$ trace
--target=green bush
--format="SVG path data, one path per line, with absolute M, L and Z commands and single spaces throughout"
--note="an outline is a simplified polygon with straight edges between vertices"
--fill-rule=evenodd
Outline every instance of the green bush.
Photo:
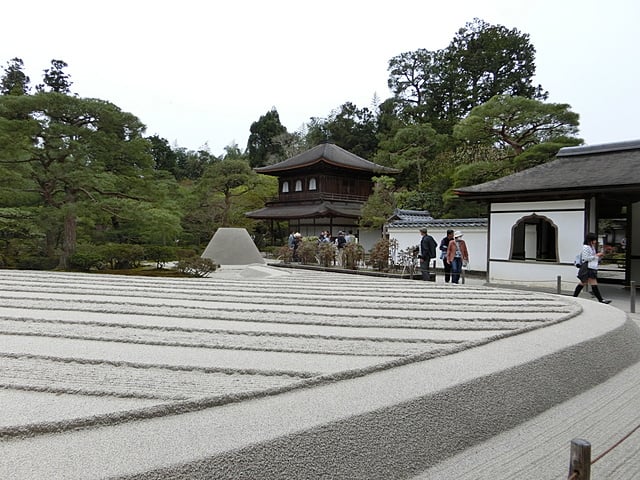
M 163 268 L 165 263 L 175 260 L 177 258 L 175 248 L 167 246 L 151 245 L 144 247 L 144 251 L 145 259 L 156 263 L 156 268 L 159 269 Z
M 129 244 L 106 244 L 99 248 L 105 263 L 109 265 L 111 269 L 127 269 L 139 267 L 141 262 L 144 258 L 144 250 L 142 246 Z
M 177 270 L 182 273 L 195 277 L 205 277 L 216 270 L 218 266 L 212 259 L 195 256 L 180 260 L 177 265 Z
M 101 269 L 105 267 L 104 257 L 100 251 L 93 245 L 79 245 L 75 253 L 70 257 L 69 264 L 70 268 L 87 272 L 94 268 L 97 269 Z
M 19 257 L 16 262 L 16 268 L 26 270 L 53 270 L 58 266 L 59 260 L 58 258 L 35 256 L 26 256 L 22 257 Z

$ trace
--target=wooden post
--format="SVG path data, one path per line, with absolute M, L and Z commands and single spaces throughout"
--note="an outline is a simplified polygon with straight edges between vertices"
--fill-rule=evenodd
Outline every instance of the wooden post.
M 557 294 L 560 295 L 562 293 L 561 288 L 562 283 L 561 282 L 561 277 L 559 274 L 557 277 Z
M 569 473 L 567 477 L 582 480 L 590 480 L 591 466 L 591 444 L 585 440 L 581 439 L 572 439 L 571 444 Z
M 630 313 L 635 313 L 636 311 L 636 282 L 632 280 L 631 282 L 630 280 Z

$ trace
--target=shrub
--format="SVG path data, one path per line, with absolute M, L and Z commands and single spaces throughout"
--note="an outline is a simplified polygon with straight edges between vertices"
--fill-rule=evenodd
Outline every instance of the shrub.
M 379 271 L 384 271 L 388 270 L 389 266 L 389 250 L 390 244 L 389 239 L 383 238 L 378 241 L 373 247 L 370 253 L 369 261 L 371 266 L 375 269 Z
M 58 266 L 59 260 L 58 258 L 47 257 L 37 256 L 26 256 L 22 257 L 19 257 L 16 262 L 16 266 L 18 269 L 29 270 L 53 270 Z
M 321 266 L 326 267 L 330 267 L 334 265 L 336 257 L 336 247 L 331 243 L 321 242 L 318 247 L 318 259 Z
M 364 259 L 365 252 L 363 247 L 358 243 L 350 242 L 343 247 L 342 258 L 343 267 L 347 269 L 356 270 L 358 263 Z
M 284 263 L 291 263 L 293 260 L 293 249 L 289 248 L 289 246 L 288 245 L 284 245 L 278 249 L 277 254 L 277 259 L 281 260 Z
M 205 277 L 216 270 L 218 266 L 214 261 L 208 258 L 204 258 L 197 256 L 190 257 L 180 260 L 177 265 L 177 270 L 182 273 L 195 277 Z
M 176 253 L 174 248 L 167 246 L 152 245 L 144 247 L 145 259 L 156 262 L 156 268 L 159 269 L 163 268 L 165 263 L 176 259 Z
M 317 256 L 317 237 L 313 237 L 309 238 L 303 238 L 297 249 L 297 255 L 303 265 L 304 264 L 317 263 L 316 254 Z
M 69 258 L 69 265 L 71 269 L 75 269 L 87 272 L 93 268 L 100 269 L 104 268 L 104 257 L 96 247 L 92 245 L 79 245 L 75 253 Z
M 140 262 L 144 259 L 144 250 L 142 246 L 129 244 L 106 244 L 99 249 L 106 264 L 110 265 L 110 269 L 123 269 L 136 268 L 140 266 Z

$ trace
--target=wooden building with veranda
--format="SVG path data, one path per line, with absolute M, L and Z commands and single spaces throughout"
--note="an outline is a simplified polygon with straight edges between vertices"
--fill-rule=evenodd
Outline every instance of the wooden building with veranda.
M 267 202 L 263 208 L 246 213 L 247 217 L 258 220 L 268 220 L 271 224 L 271 231 L 275 231 L 274 222 L 286 222 L 289 231 L 299 232 L 304 236 L 318 235 L 321 231 L 328 230 L 334 236 L 340 231 L 351 231 L 362 240 L 364 232 L 360 232 L 358 226 L 363 205 L 373 191 L 373 177 L 379 175 L 392 175 L 400 172 L 395 169 L 379 165 L 358 156 L 334 144 L 326 143 L 316 146 L 302 153 L 276 164 L 255 168 L 255 172 L 278 177 L 278 197 Z M 379 239 L 381 232 L 374 232 Z

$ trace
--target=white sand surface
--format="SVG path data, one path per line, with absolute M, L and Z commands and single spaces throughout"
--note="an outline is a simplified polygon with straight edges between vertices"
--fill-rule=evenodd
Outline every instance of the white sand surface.
M 389 371 L 392 379 L 394 369 L 448 356 L 576 319 L 583 313 L 584 302 L 560 296 L 471 285 L 452 286 L 425 282 L 253 266 L 221 270 L 203 279 L 161 279 L 48 272 L 0 271 L 0 399 L 7 407 L 0 417 L 0 453 L 19 452 L 18 445 L 41 445 L 48 437 L 54 446 L 65 432 L 101 430 L 123 425 L 142 429 L 136 422 L 170 416 L 172 425 L 194 418 L 188 412 L 211 411 L 229 405 L 238 405 L 266 398 L 278 399 L 287 392 L 309 391 L 325 386 Z M 483 362 L 497 368 L 508 354 Z M 233 433 L 246 442 L 248 431 Z M 449 379 L 456 378 L 461 372 L 446 372 Z

